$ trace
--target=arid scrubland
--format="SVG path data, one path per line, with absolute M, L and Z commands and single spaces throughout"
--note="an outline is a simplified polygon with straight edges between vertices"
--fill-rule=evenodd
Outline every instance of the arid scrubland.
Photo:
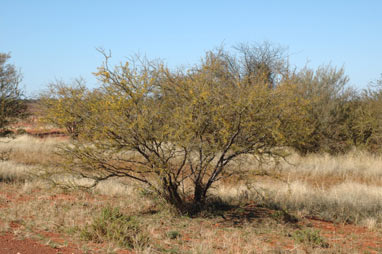
M 382 185 L 380 178 L 381 157 L 355 150 L 342 156 L 320 155 L 316 154 L 303 157 L 294 154 L 268 174 L 262 175 L 258 171 L 247 179 L 240 179 L 222 182 L 209 193 L 210 204 L 208 209 L 197 217 L 175 216 L 173 209 L 153 193 L 148 192 L 133 181 L 113 177 L 91 189 L 81 189 L 92 181 L 57 170 L 57 164 L 49 164 L 49 158 L 54 158 L 57 148 L 68 140 L 53 138 L 40 139 L 28 136 L 20 136 L 14 139 L 1 139 L 0 152 L 8 152 L 8 157 L 0 161 L 0 215 L 2 232 L 11 231 L 20 237 L 31 237 L 51 246 L 60 247 L 73 243 L 85 253 L 123 253 L 124 248 L 140 253 L 361 253 L 367 250 L 374 254 L 382 250 L 382 246 L 376 244 L 368 246 L 361 242 L 372 237 L 381 237 L 380 227 L 382 220 Z M 241 166 L 255 169 L 259 167 L 258 161 L 247 158 Z M 328 231 L 325 223 L 331 226 L 334 222 L 338 231 Z M 47 232 L 59 233 L 61 238 L 52 238 Z M 353 239 L 354 234 L 358 234 L 359 242 Z
M 114 67 L 109 66 L 110 54 L 100 50 L 105 60 L 95 74 L 101 86 L 90 90 L 80 78 L 69 85 L 60 81 L 51 84 L 35 103 L 35 118 L 62 132 L 50 131 L 63 136 L 54 138 L 38 131 L 23 129 L 19 114 L 2 116 L 1 135 L 12 137 L 0 139 L 0 221 L 3 232 L 11 232 L 22 237 L 34 237 L 54 247 L 75 245 L 85 253 L 364 253 L 380 253 L 382 249 L 382 170 L 382 117 L 382 80 L 377 81 L 376 86 L 359 92 L 348 86 L 348 79 L 343 69 L 328 65 L 313 69 L 306 66 L 301 69 L 291 67 L 283 50 L 265 43 L 253 46 L 240 43 L 232 53 L 221 48 L 206 52 L 200 63 L 189 68 L 169 69 L 164 62 L 135 57 Z M 14 102 L 21 103 L 20 97 Z

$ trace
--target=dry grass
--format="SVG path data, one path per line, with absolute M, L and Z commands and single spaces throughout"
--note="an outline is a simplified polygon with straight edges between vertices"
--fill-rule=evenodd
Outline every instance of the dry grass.
M 363 151 L 354 150 L 345 155 L 333 156 L 326 154 L 314 154 L 302 157 L 295 154 L 288 158 L 289 163 L 291 164 L 285 163 L 281 166 L 287 179 L 306 181 L 313 183 L 311 184 L 319 185 L 322 187 L 326 187 L 331 185 L 350 181 L 353 182 L 363 183 L 369 185 L 378 185 L 382 186 L 382 157 L 373 155 Z
M 282 163 L 277 179 L 267 176 L 249 177 L 247 182 L 242 181 L 218 184 L 210 193 L 222 201 L 215 206 L 217 211 L 210 211 L 198 218 L 174 216 L 171 209 L 162 202 L 141 189 L 135 182 L 121 179 L 110 179 L 97 185 L 93 190 L 84 191 L 74 187 L 90 185 L 90 180 L 54 170 L 41 179 L 35 173 L 42 169 L 48 170 L 55 157 L 52 155 L 59 144 L 66 142 L 58 139 L 38 139 L 24 136 L 11 140 L 1 140 L 0 151 L 11 151 L 8 161 L 0 161 L 0 231 L 11 231 L 19 235 L 30 236 L 42 231 L 55 232 L 68 236 L 79 245 L 90 250 L 100 249 L 100 253 L 112 252 L 122 248 L 115 241 L 104 242 L 99 245 L 81 241 L 81 233 L 87 226 L 91 225 L 105 206 L 118 207 L 125 216 L 134 216 L 139 223 L 141 232 L 149 236 L 149 245 L 132 244 L 136 253 L 324 253 L 359 253 L 363 247 L 356 247 L 354 252 L 347 245 L 339 244 L 332 239 L 339 239 L 338 233 L 327 236 L 319 231 L 315 236 L 319 244 L 307 236 L 315 231 L 306 230 L 306 218 L 314 217 L 337 222 L 351 222 L 365 226 L 377 233 L 382 221 L 382 159 L 368 154 L 355 151 L 347 155 L 336 157 L 325 155 L 311 155 L 307 157 L 291 156 L 288 163 Z M 288 222 L 276 207 L 295 215 L 301 220 L 297 223 Z M 260 166 L 247 158 L 238 164 L 241 168 L 248 167 L 255 170 Z M 325 248 L 320 245 L 322 241 L 330 241 L 330 248 Z M 74 188 L 63 189 L 58 187 L 57 183 Z M 339 236 L 345 239 L 351 236 Z
M 8 182 L 15 181 L 22 181 L 30 177 L 30 173 L 36 170 L 34 167 L 25 165 L 23 164 L 16 163 L 12 161 L 0 161 L 0 181 L 4 181 Z
M 251 177 L 240 185 L 235 184 L 223 185 L 213 190 L 214 194 L 229 202 L 241 200 L 248 201 L 262 202 L 271 205 L 276 205 L 296 214 L 301 217 L 313 217 L 331 221 L 355 223 L 368 226 L 370 228 L 382 225 L 382 158 L 361 151 L 353 151 L 348 154 L 339 156 L 321 155 L 316 154 L 302 157 L 295 154 L 288 158 L 288 161 L 281 164 L 277 173 L 277 179 L 270 177 Z
M 55 153 L 57 146 L 67 141 L 63 139 L 59 138 L 44 138 L 46 139 L 35 138 L 28 135 L 22 135 L 14 139 L 10 138 L 0 138 L 0 153 L 5 152 L 11 152 L 9 159 L 15 162 L 24 164 L 29 165 L 40 165 L 49 166 L 55 163 L 60 158 Z
M 353 223 L 376 227 L 382 224 L 382 187 L 378 186 L 373 186 L 351 182 L 347 182 L 336 185 L 329 188 L 318 188 L 302 182 L 296 181 L 289 183 L 276 182 L 272 183 L 259 183 L 248 186 L 241 186 L 239 189 L 223 187 L 215 190 L 216 195 L 221 197 L 228 202 L 232 202 L 232 200 L 241 200 L 245 202 L 251 201 L 269 206 L 275 206 L 280 207 L 301 217 L 319 218 L 325 220 L 344 223 Z

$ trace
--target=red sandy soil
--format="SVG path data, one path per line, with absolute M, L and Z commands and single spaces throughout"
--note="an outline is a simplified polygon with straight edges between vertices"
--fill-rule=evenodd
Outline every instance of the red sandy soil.
M 340 253 L 346 253 L 347 250 L 350 253 L 367 253 L 382 253 L 382 232 L 379 230 L 373 230 L 363 226 L 351 224 L 335 223 L 313 218 L 304 218 L 295 224 L 303 229 L 308 227 L 319 231 L 329 245 L 329 250 L 336 248 L 342 252 Z M 230 223 L 239 224 L 246 218 L 255 217 L 264 218 L 273 212 L 265 208 L 258 208 L 254 203 L 246 206 L 241 214 L 235 218 L 229 219 Z M 291 238 L 285 237 L 276 237 L 273 235 L 269 235 L 266 237 L 270 240 L 265 243 L 276 249 L 287 251 L 286 253 L 296 253 L 291 251 L 296 250 L 296 243 Z M 218 228 L 224 226 L 224 220 L 222 223 L 214 225 Z
M 0 236 L 0 254 L 59 254 L 57 253 L 64 254 L 75 254 L 84 253 L 76 249 L 70 247 L 54 248 L 40 243 L 34 240 L 30 239 L 16 239 L 14 235 L 10 233 Z
M 353 250 L 359 251 L 359 253 L 379 253 L 382 249 L 382 237 L 381 232 L 370 230 L 365 227 L 355 225 L 337 224 L 316 219 L 303 219 L 299 224 L 320 230 L 322 236 L 324 236 L 331 247 L 335 245 L 339 247 L 342 251 Z M 20 240 L 10 232 L 0 236 L 0 254 L 76 254 L 85 253 L 73 244 L 66 237 L 56 233 L 48 232 L 36 232 L 41 235 L 46 239 L 51 239 L 52 242 L 57 243 L 58 247 L 53 247 L 43 244 L 36 240 L 24 238 Z M 269 241 L 263 244 L 269 245 L 275 248 L 282 249 L 288 251 L 292 251 L 296 249 L 296 245 L 291 238 L 279 238 L 269 235 Z M 71 200 L 77 198 L 73 195 L 67 194 L 55 194 L 47 198 L 50 200 L 67 199 Z M 28 202 L 29 198 L 25 196 L 16 198 L 9 194 L 1 193 L 4 196 L 16 202 Z M 183 241 L 195 241 L 188 236 L 183 235 Z M 94 253 L 99 253 L 95 250 L 100 250 L 101 245 L 94 244 Z M 10 226 L 14 229 L 21 226 L 13 221 Z M 224 221 L 215 225 L 218 228 L 224 227 Z M 119 250 L 119 254 L 132 253 L 126 250 Z M 260 214 L 269 212 L 256 209 L 256 213 Z M 247 207 L 246 212 L 253 211 L 254 207 Z
M 368 228 L 360 226 L 348 224 L 333 224 L 332 222 L 328 222 L 319 220 L 309 220 L 311 223 L 313 228 L 321 230 L 322 235 L 328 239 L 329 243 L 340 245 L 343 249 L 349 248 L 356 249 L 362 251 L 361 253 L 381 253 L 382 247 L 382 238 L 381 234 L 376 231 L 369 230 Z
M 353 253 L 382 253 L 382 232 L 377 229 L 371 230 L 365 227 L 355 225 L 334 223 L 312 218 L 305 218 L 295 224 L 304 228 L 309 227 L 313 229 L 318 229 L 329 245 L 329 249 L 336 248 L 345 254 L 347 249 Z M 0 254 L 51 254 L 55 253 L 68 254 L 77 254 L 82 253 L 80 243 L 75 244 L 70 237 L 52 232 L 41 231 L 33 232 L 44 238 L 44 242 L 33 239 L 20 239 L 10 231 L 0 236 Z M 217 236 L 226 227 L 230 227 L 241 224 L 247 220 L 255 222 L 257 218 L 264 218 L 273 212 L 267 209 L 258 207 L 254 204 L 249 204 L 239 213 L 230 214 L 230 212 L 226 213 L 224 218 L 217 220 L 208 222 L 204 222 L 206 227 L 214 226 L 217 230 Z M 15 194 L 12 189 L 2 188 L 0 184 L 0 197 L 2 201 L 0 204 L 0 209 L 3 209 L 12 203 L 23 203 L 35 198 L 53 200 L 75 200 L 79 198 L 75 193 L 60 193 L 48 195 L 36 188 L 32 193 Z M 289 237 L 276 236 L 271 233 L 260 236 L 269 240 L 264 242 L 265 245 L 294 253 L 298 244 Z M 88 248 L 90 244 L 94 247 L 91 253 L 103 253 L 96 250 L 104 250 L 102 244 L 93 244 L 87 242 Z M 198 241 L 198 239 L 193 239 L 191 235 L 183 235 L 181 240 L 186 242 Z M 13 229 L 22 230 L 17 222 L 11 222 L 9 226 Z M 88 202 L 92 202 L 95 197 L 90 194 L 85 197 Z M 111 197 L 99 195 L 96 199 L 107 199 Z M 126 250 L 121 250 L 117 253 L 132 253 Z M 54 245 L 44 245 L 50 240 Z M 224 249 L 220 252 L 216 250 L 217 253 L 224 253 Z M 207 225 L 211 223 L 216 223 L 213 225 Z M 219 241 L 219 236 L 215 241 Z M 262 253 L 259 248 L 258 253 Z
M 45 242 L 51 241 L 56 247 L 45 245 L 40 241 L 32 239 L 19 237 L 10 232 L 0 235 L 0 254 L 78 254 L 85 253 L 78 248 L 78 242 L 76 246 L 67 236 L 52 232 L 42 231 L 34 231 L 35 235 L 41 236 L 45 239 Z M 23 195 L 16 196 L 12 193 L 0 191 L 0 196 L 6 201 L 2 204 L 0 204 L 0 209 L 6 207 L 9 203 L 14 202 L 18 203 L 27 202 L 37 196 Z M 57 200 L 75 200 L 79 197 L 69 194 L 55 194 L 51 195 L 36 197 L 40 199 Z M 94 243 L 87 243 L 88 246 L 92 245 L 92 251 L 89 253 L 103 253 L 102 249 L 103 245 Z M 11 222 L 9 227 L 13 230 L 21 228 L 21 224 L 17 222 Z M 128 254 L 132 252 L 125 250 L 119 250 L 117 254 Z M 90 202 L 95 198 L 89 195 L 86 199 Z M 99 198 L 107 198 L 106 196 L 100 195 Z M 33 193 L 35 194 L 39 192 L 37 189 Z
M 45 239 L 46 244 L 44 244 L 40 241 L 31 238 L 19 237 L 10 232 L 0 235 L 0 254 L 80 254 L 85 253 L 76 245 L 66 236 L 56 233 L 44 231 L 34 231 L 35 234 L 40 236 Z M 89 248 L 91 245 L 91 252 L 85 252 L 88 253 L 104 253 L 103 244 L 93 243 L 86 243 Z M 13 229 L 17 229 L 21 227 L 21 225 L 12 221 L 9 226 Z M 127 250 L 120 250 L 116 252 L 119 254 L 130 254 L 131 252 Z M 48 241 L 53 244 L 48 245 Z
M 78 254 L 83 253 L 82 251 L 70 244 L 64 244 L 64 239 L 58 234 L 47 232 L 40 232 L 40 236 L 41 235 L 57 244 L 57 247 L 53 247 L 48 245 L 45 245 L 33 239 L 23 238 L 18 237 L 11 232 L 7 232 L 7 233 L 0 235 L 0 254 Z M 13 229 L 16 229 L 20 227 L 19 223 L 11 222 L 9 226 Z M 62 246 L 58 246 L 59 243 Z

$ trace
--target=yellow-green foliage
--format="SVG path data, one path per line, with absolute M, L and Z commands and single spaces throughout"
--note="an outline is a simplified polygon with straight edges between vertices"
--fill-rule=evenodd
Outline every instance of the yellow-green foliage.
M 352 119 L 352 113 L 351 101 L 354 95 L 354 91 L 346 86 L 348 81 L 343 69 L 337 69 L 330 66 L 323 66 L 314 70 L 305 68 L 298 72 L 292 74 L 287 82 L 294 84 L 288 87 L 292 90 L 290 97 L 299 98 L 303 104 L 295 114 L 300 114 L 299 119 L 304 122 L 300 129 L 295 131 L 299 138 L 290 139 L 294 135 L 289 131 L 289 144 L 303 154 L 315 152 L 328 152 L 332 153 L 345 152 L 351 147 L 352 143 L 351 138 L 352 134 L 349 123 Z
M 306 101 L 290 96 L 291 91 L 288 82 L 275 88 L 269 82 L 269 75 L 255 74 L 239 70 L 245 68 L 232 68 L 232 58 L 222 50 L 207 53 L 200 65 L 187 70 L 171 71 L 162 64 L 144 61 L 127 63 L 110 70 L 107 63 L 95 74 L 103 84 L 101 91 L 102 101 L 98 100 L 91 114 L 86 116 L 86 123 L 82 137 L 74 146 L 66 148 L 69 158 L 82 173 L 98 179 L 105 179 L 112 176 L 125 176 L 134 178 L 157 191 L 161 196 L 181 210 L 188 209 L 184 201 L 193 199 L 192 204 L 203 204 L 207 196 L 207 192 L 214 182 L 226 176 L 242 174 L 244 170 L 230 167 L 231 163 L 241 155 L 250 154 L 259 159 L 282 156 L 281 147 L 286 144 L 289 133 L 293 133 L 304 124 L 300 114 L 296 114 Z M 240 67 L 240 60 L 235 63 Z M 186 183 L 192 188 L 185 188 Z
M 375 152 L 381 152 L 382 136 L 382 88 L 382 80 L 377 80 L 376 86 L 365 89 L 359 97 L 354 103 L 355 107 L 354 109 L 354 113 L 356 120 L 353 124 L 353 129 L 356 134 L 354 139 L 357 145 L 365 147 L 370 151 Z
M 40 98 L 40 101 L 44 109 L 42 121 L 48 123 L 56 125 L 57 127 L 64 128 L 71 136 L 76 138 L 82 131 L 85 126 L 85 122 L 90 116 L 92 109 L 92 101 L 94 101 L 96 95 L 96 91 L 89 91 L 82 80 L 76 80 L 72 85 L 68 85 L 60 81 L 50 84 L 48 91 L 42 94 Z
M 232 175 L 241 176 L 249 172 L 247 168 L 238 167 L 235 161 L 244 155 L 253 155 L 257 160 L 276 159 L 285 156 L 285 147 L 293 147 L 302 154 L 325 151 L 333 153 L 344 152 L 357 143 L 370 143 L 370 138 L 365 136 L 371 127 L 375 131 L 381 123 L 374 121 L 379 115 L 371 109 L 380 101 L 377 92 L 361 100 L 360 107 L 352 90 L 346 88 L 347 80 L 343 70 L 330 67 L 321 67 L 316 70 L 305 68 L 300 71 L 291 71 L 277 50 L 273 50 L 266 46 L 260 47 L 239 47 L 239 55 L 233 55 L 221 49 L 208 52 L 198 65 L 188 69 L 170 70 L 161 62 L 151 62 L 144 59 L 135 59 L 111 69 L 108 64 L 109 56 L 105 54 L 105 62 L 95 74 L 102 84 L 101 88 L 90 92 L 80 83 L 71 87 L 58 84 L 52 86 L 52 96 L 45 98 L 47 108 L 46 119 L 66 128 L 78 139 L 64 149 L 68 159 L 68 168 L 99 181 L 114 177 L 130 177 L 140 182 L 164 198 L 182 212 L 192 212 L 192 208 L 199 209 L 206 202 L 208 191 L 216 181 Z M 371 120 L 362 120 L 366 125 L 358 124 L 359 119 L 368 119 L 369 114 Z

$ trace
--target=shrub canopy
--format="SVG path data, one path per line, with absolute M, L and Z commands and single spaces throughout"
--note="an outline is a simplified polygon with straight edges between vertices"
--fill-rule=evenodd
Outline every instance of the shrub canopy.
M 67 128 L 75 139 L 64 151 L 68 159 L 67 167 L 95 180 L 95 184 L 110 177 L 127 177 L 135 179 L 164 198 L 182 213 L 190 213 L 200 210 L 206 202 L 209 188 L 219 180 L 233 175 L 242 176 L 248 173 L 248 169 L 237 166 L 236 162 L 244 156 L 251 156 L 258 160 L 283 158 L 290 147 L 304 154 L 315 152 L 341 153 L 358 144 L 377 143 L 380 126 L 379 114 L 380 92 L 365 92 L 363 96 L 346 87 L 348 80 L 343 71 L 326 65 L 315 70 L 307 68 L 298 71 L 290 69 L 282 50 L 265 45 L 251 47 L 241 45 L 235 55 L 220 49 L 208 52 L 198 65 L 188 69 L 169 70 L 162 62 L 136 58 L 111 69 L 108 63 L 110 56 L 103 52 L 105 61 L 95 74 L 103 86 L 91 91 L 79 83 L 75 86 L 66 86 L 59 83 L 53 85 L 52 93 L 44 99 L 47 106 L 46 118 L 52 122 Z
M 270 84 L 269 75 L 248 73 L 243 75 L 241 61 L 232 62 L 234 58 L 221 50 L 208 52 L 199 65 L 187 70 L 170 71 L 163 63 L 142 60 L 121 65 L 112 70 L 108 66 L 108 55 L 105 64 L 95 73 L 104 86 L 98 90 L 99 100 L 88 101 L 83 131 L 75 145 L 66 149 L 70 161 L 75 162 L 70 168 L 76 168 L 83 174 L 99 180 L 114 176 L 125 176 L 136 179 L 154 190 L 181 211 L 190 211 L 189 203 L 194 207 L 204 205 L 210 186 L 217 181 L 233 174 L 238 175 L 244 173 L 230 165 L 242 155 L 251 155 L 258 159 L 283 156 L 282 150 L 289 132 L 295 132 L 303 123 L 296 112 L 305 102 L 297 98 L 289 96 L 291 90 L 287 89 L 288 84 L 280 82 L 277 88 Z
M 16 69 L 14 65 L 7 63 L 10 58 L 10 54 L 0 53 L 0 129 L 6 127 L 9 123 L 18 118 L 25 116 L 26 110 L 26 105 L 22 99 L 22 91 L 19 86 L 22 78 L 20 73 Z

